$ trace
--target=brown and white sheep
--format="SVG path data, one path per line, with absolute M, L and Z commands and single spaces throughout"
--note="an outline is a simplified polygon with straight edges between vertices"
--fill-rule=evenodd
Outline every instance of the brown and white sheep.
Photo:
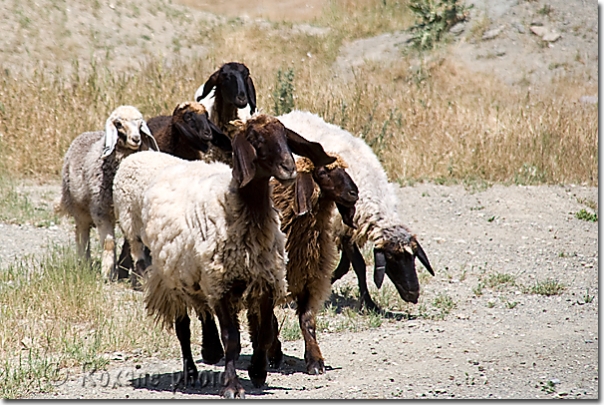
M 274 305 L 285 296 L 285 281 L 284 236 L 279 227 L 278 215 L 272 206 L 269 179 L 273 176 L 282 181 L 291 181 L 297 174 L 292 152 L 310 157 L 318 165 L 331 163 L 334 159 L 326 155 L 319 143 L 309 142 L 292 131 L 286 130 L 278 120 L 260 114 L 247 121 L 233 139 L 233 169 L 222 163 L 188 162 L 175 157 L 172 167 L 162 167 L 161 174 L 147 187 L 136 188 L 136 177 L 129 174 L 132 170 L 145 172 L 155 166 L 154 155 L 144 154 L 126 159 L 117 174 L 115 185 L 116 198 L 123 188 L 141 195 L 145 203 L 139 218 L 128 222 L 132 224 L 140 223 L 142 242 L 150 248 L 153 259 L 145 286 L 145 302 L 149 313 L 169 328 L 174 321 L 183 356 L 184 373 L 188 377 L 198 377 L 191 353 L 188 308 L 200 314 L 215 312 L 219 320 L 225 355 L 224 386 L 220 393 L 226 397 L 244 396 L 244 390 L 236 374 L 235 363 L 241 349 L 237 313 L 244 308 L 248 308 L 248 321 L 254 350 L 248 372 L 252 383 L 258 387 L 264 384 L 267 374 L 267 351 L 273 343 L 275 326 Z M 134 212 L 120 207 L 118 212 Z M 134 183 L 124 188 L 126 182 Z
M 345 170 L 347 165 L 341 157 L 336 155 L 337 161 L 325 166 L 315 166 L 308 158 L 299 158 L 296 162 L 298 173 L 294 184 L 285 185 L 273 181 L 273 197 L 276 207 L 280 210 L 281 230 L 286 234 L 286 250 L 288 257 L 286 276 L 291 297 L 297 304 L 296 310 L 305 344 L 305 361 L 308 374 L 321 374 L 325 372 L 324 360 L 316 339 L 316 315 L 331 292 L 331 275 L 337 261 L 337 249 L 332 230 L 332 221 L 337 207 L 344 223 L 353 227 L 354 206 L 358 198 L 358 188 Z M 272 351 L 273 362 L 277 364 L 281 345 L 277 342 Z

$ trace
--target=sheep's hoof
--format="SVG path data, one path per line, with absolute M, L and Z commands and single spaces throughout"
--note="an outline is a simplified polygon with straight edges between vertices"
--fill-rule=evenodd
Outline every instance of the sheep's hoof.
M 265 382 L 267 377 L 267 373 L 266 369 L 262 370 L 262 369 L 259 370 L 251 364 L 248 369 L 248 374 L 252 383 L 253 383 L 254 387 L 259 388 L 263 386 Z
M 212 365 L 217 363 L 221 360 L 224 355 L 224 352 L 220 346 L 218 351 L 215 347 L 207 348 L 202 345 L 201 356 L 204 363 Z
M 245 391 L 241 385 L 239 383 L 239 387 L 226 387 L 222 389 L 221 394 L 225 399 L 233 399 L 237 398 L 241 399 L 245 399 Z
M 307 363 L 307 370 L 308 374 L 313 375 L 317 375 L 326 373 L 325 372 L 325 368 L 324 361 L 321 359 L 317 360 L 312 360 Z

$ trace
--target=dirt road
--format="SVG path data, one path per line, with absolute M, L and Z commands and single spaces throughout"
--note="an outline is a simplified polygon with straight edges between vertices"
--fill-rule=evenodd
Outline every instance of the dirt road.
M 304 373 L 303 341 L 284 342 L 285 359 L 281 368 L 270 372 L 264 389 L 253 389 L 245 371 L 252 352 L 247 333 L 243 333 L 242 355 L 238 363 L 239 375 L 249 398 L 288 398 L 311 399 L 344 398 L 578 398 L 598 399 L 598 224 L 577 219 L 574 214 L 597 199 L 597 188 L 576 186 L 494 186 L 481 191 L 468 190 L 461 186 L 442 186 L 429 183 L 401 188 L 400 197 L 406 208 L 406 222 L 417 234 L 436 271 L 436 276 L 424 282 L 420 304 L 429 309 L 437 296 L 449 296 L 453 303 L 451 311 L 442 321 L 420 315 L 410 320 L 383 320 L 381 327 L 360 332 L 320 333 L 318 338 L 329 369 L 325 375 L 311 376 Z M 199 364 L 206 386 L 173 390 L 181 366 L 179 358 L 168 361 L 142 357 L 136 353 L 126 353 L 123 360 L 113 360 L 105 372 L 85 373 L 75 369 L 57 388 L 55 393 L 34 395 L 30 398 L 217 398 L 219 388 L 212 385 L 213 378 L 223 367 Z M 532 286 L 541 285 L 549 278 L 567 286 L 559 295 L 545 296 L 527 292 Z M 512 275 L 516 285 L 488 285 L 489 276 L 499 274 Z M 340 282 L 355 284 L 353 275 L 349 274 Z

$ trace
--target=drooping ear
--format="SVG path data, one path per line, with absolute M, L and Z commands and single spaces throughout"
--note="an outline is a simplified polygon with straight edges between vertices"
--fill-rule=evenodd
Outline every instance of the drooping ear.
M 197 133 L 192 131 L 188 126 L 179 121 L 172 125 L 175 125 L 179 132 L 189 143 L 192 146 L 199 151 L 204 152 L 204 153 L 208 151 L 208 143 L 201 139 Z
M 386 261 L 384 251 L 381 249 L 376 248 L 374 251 L 374 261 L 375 265 L 374 274 L 374 281 L 378 289 L 380 289 L 382 285 L 384 279 L 386 268 Z
M 106 120 L 105 129 L 105 145 L 100 158 L 104 159 L 111 154 L 114 150 L 116 146 L 118 139 L 118 132 L 116 127 L 113 121 L 113 116 L 111 116 Z
M 255 149 L 247 139 L 244 131 L 240 131 L 235 136 L 232 142 L 233 154 L 233 167 L 232 174 L 239 184 L 239 189 L 245 186 L 254 178 L 256 170 L 254 161 L 256 157 Z
M 209 120 L 207 120 L 213 135 L 211 143 L 224 151 L 229 152 L 233 150 L 230 138 L 225 134 L 212 122 Z
M 250 115 L 253 115 L 256 109 L 256 94 L 254 85 L 251 76 L 248 75 L 246 82 L 247 93 L 248 97 L 248 103 L 250 106 Z
M 293 153 L 307 157 L 312 161 L 315 166 L 324 166 L 334 162 L 337 158 L 327 155 L 320 143 L 309 141 L 290 129 L 286 128 L 287 143 Z
M 218 70 L 211 75 L 205 83 L 204 86 L 202 94 L 198 97 L 196 101 L 199 102 L 203 99 L 209 94 L 213 87 L 215 87 L 217 84 L 220 72 L 220 70 Z
M 152 134 L 146 122 L 144 120 L 141 125 L 140 131 L 144 134 L 150 137 L 152 137 Z
M 314 181 L 311 173 L 303 172 L 298 172 L 295 181 L 295 192 L 294 211 L 298 217 L 307 213 L 310 209 L 312 203 L 311 200 L 314 190 Z
M 353 229 L 357 229 L 357 227 L 354 223 L 353 219 L 356 211 L 355 206 L 347 207 L 336 202 L 336 206 L 342 218 L 343 223 Z
M 421 246 L 416 240 L 414 246 L 415 247 L 414 251 L 415 255 L 432 276 L 436 275 L 435 274 L 426 255 Z

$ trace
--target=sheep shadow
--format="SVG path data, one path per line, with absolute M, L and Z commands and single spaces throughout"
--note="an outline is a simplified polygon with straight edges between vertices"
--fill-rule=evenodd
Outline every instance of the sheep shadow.
M 272 373 L 277 373 L 283 375 L 290 375 L 298 373 L 306 374 L 306 363 L 303 359 L 283 353 L 283 358 L 279 367 L 275 369 L 270 367 L 268 369 L 269 374 Z M 236 368 L 238 372 L 247 374 L 247 370 L 251 361 L 251 355 L 245 354 L 241 354 L 236 363 Z M 224 367 L 224 357 L 214 366 L 219 367 Z M 334 368 L 330 366 L 326 365 L 326 371 L 334 370 L 340 368 Z M 198 364 L 204 364 L 202 360 L 198 360 Z
M 377 314 L 386 319 L 393 319 L 397 321 L 409 320 L 413 320 L 417 318 L 417 316 L 406 312 L 395 312 L 382 309 L 378 311 L 370 311 L 362 306 L 362 301 L 347 294 L 343 295 L 333 290 L 329 298 L 325 303 L 325 306 L 333 308 L 336 314 L 342 314 L 345 309 L 352 309 L 360 313 L 366 313 L 372 312 Z
M 178 392 L 182 394 L 193 395 L 215 395 L 220 399 L 220 393 L 223 383 L 223 372 L 212 369 L 205 369 L 198 367 L 198 376 L 196 379 L 188 378 L 186 383 L 182 370 L 176 370 L 172 372 L 156 373 L 143 373 L 128 380 L 128 384 L 134 389 L 161 392 Z M 239 371 L 238 376 L 247 396 L 261 396 L 270 395 L 271 391 L 292 390 L 289 388 L 268 384 L 256 389 L 249 379 L 246 373 Z M 267 383 L 271 380 L 267 378 Z

